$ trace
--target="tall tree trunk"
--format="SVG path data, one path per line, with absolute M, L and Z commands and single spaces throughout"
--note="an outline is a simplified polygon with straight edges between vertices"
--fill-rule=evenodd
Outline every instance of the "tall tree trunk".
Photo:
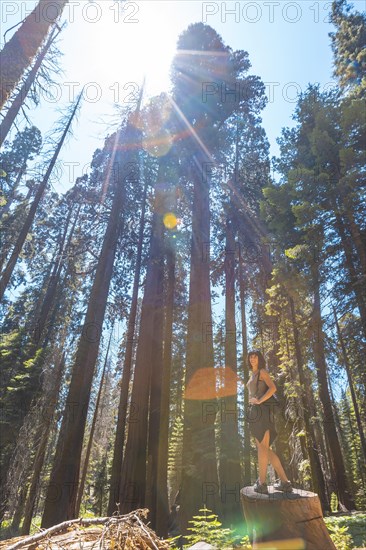
M 123 153 L 117 157 L 121 167 L 117 172 L 120 177 L 114 183 L 114 196 L 110 215 L 92 287 L 81 337 L 79 341 L 61 428 L 57 444 L 54 464 L 47 492 L 42 524 L 45 528 L 76 516 L 75 510 L 79 477 L 81 454 L 88 408 L 93 377 L 99 349 L 99 344 L 107 301 L 120 227 L 124 190 L 126 165 Z M 117 132 L 108 175 L 117 173 L 112 168 L 115 161 L 116 150 L 123 147 L 120 141 L 120 132 Z M 55 488 L 59 498 L 55 499 Z
M 34 220 L 38 206 L 46 188 L 48 181 L 56 162 L 61 149 L 71 125 L 80 103 L 82 95 L 80 94 L 60 140 L 43 179 L 37 190 L 26 219 L 20 232 L 13 251 L 1 276 L 0 285 L 0 301 L 1 301 L 5 292 L 25 241 L 30 228 Z
M 237 393 L 237 361 L 235 307 L 235 270 L 236 248 L 235 237 L 232 223 L 227 217 L 226 224 L 226 243 L 224 267 L 225 273 L 225 359 L 224 382 L 224 396 L 220 401 L 220 450 L 219 475 L 221 498 L 223 505 L 223 518 L 226 525 L 236 526 L 242 519 L 240 503 L 241 473 L 239 450 Z
M 334 306 L 333 307 L 333 312 L 335 320 L 339 342 L 341 347 L 343 362 L 346 369 L 347 377 L 351 395 L 353 407 L 355 412 L 356 421 L 361 442 L 361 447 L 366 460 L 366 441 L 361 420 L 361 417 L 359 409 L 356 395 L 354 387 L 353 379 L 348 358 L 342 334 Z
M 243 268 L 240 247 L 239 248 L 239 289 L 241 313 L 242 335 L 242 370 L 243 378 L 246 382 L 249 378 L 249 368 L 247 363 L 248 349 L 247 327 L 245 305 L 245 286 Z M 250 434 L 249 425 L 246 421 L 245 425 L 244 438 L 244 486 L 250 485 L 251 481 L 251 455 Z M 246 417 L 249 407 L 249 394 L 244 387 L 244 414 L 246 419 Z
M 54 384 L 46 406 L 46 414 L 43 415 L 44 419 L 40 441 L 35 457 L 33 465 L 32 474 L 28 495 L 25 506 L 24 518 L 21 533 L 23 535 L 29 534 L 36 498 L 41 473 L 44 462 L 49 434 L 55 411 L 60 390 L 62 377 L 65 365 L 65 351 L 63 353 L 56 370 Z
M 362 237 L 360 233 L 360 230 L 357 224 L 352 210 L 348 204 L 346 206 L 345 214 L 348 220 L 351 235 L 357 254 L 361 267 L 362 273 L 362 277 L 365 278 L 366 276 L 366 256 L 365 245 L 363 241 Z
M 168 481 L 167 475 L 168 465 L 169 420 L 170 410 L 170 390 L 172 355 L 172 346 L 173 324 L 175 276 L 175 251 L 172 243 L 168 243 L 166 255 L 167 259 L 167 283 L 165 309 L 164 349 L 163 360 L 163 370 L 161 394 L 159 441 L 159 449 L 157 481 L 156 522 L 156 530 L 159 536 L 167 538 L 168 533 L 168 520 L 169 512 Z
M 345 257 L 345 264 L 349 274 L 350 282 L 356 296 L 356 300 L 360 315 L 364 334 L 366 339 L 366 302 L 363 290 L 364 285 L 360 284 L 362 279 L 358 274 L 352 258 L 352 247 L 349 236 L 347 235 L 343 220 L 335 206 L 334 213 L 336 220 L 335 225 L 340 237 Z
M 327 368 L 325 354 L 323 331 L 321 312 L 319 273 L 319 269 L 317 263 L 312 263 L 311 267 L 312 275 L 314 297 L 313 312 L 313 351 L 319 389 L 319 396 L 322 404 L 324 417 L 324 430 L 330 453 L 335 469 L 334 490 L 337 494 L 339 502 L 349 510 L 354 509 L 354 501 L 347 488 L 347 478 L 340 445 L 338 438 L 328 385 L 327 378 Z
M 85 483 L 89 462 L 93 441 L 95 429 L 99 411 L 99 406 L 102 394 L 107 366 L 110 347 L 113 331 L 113 326 L 112 328 L 107 348 L 104 364 L 97 396 L 89 437 L 83 466 L 81 475 L 80 480 L 77 499 L 75 509 L 75 513 L 78 517 L 84 490 Z
M 20 184 L 21 180 L 23 176 L 26 172 L 27 164 L 27 158 L 25 158 L 22 166 L 20 170 L 19 171 L 13 186 L 9 197 L 7 197 L 7 201 L 5 205 L 1 208 L 0 213 L 0 220 L 3 220 L 4 216 L 8 213 L 13 202 L 15 200 L 16 192 Z M 1 261 L 1 266 L 2 268 L 3 261 Z M 25 201 L 27 200 L 26 198 Z
M 129 424 L 127 442 L 122 466 L 120 488 L 120 504 L 122 513 L 127 513 L 133 509 L 145 506 L 146 490 L 146 451 L 148 439 L 148 421 L 149 401 L 153 363 L 160 351 L 155 350 L 156 346 L 160 347 L 160 343 L 155 341 L 156 336 L 154 323 L 156 314 L 160 316 L 159 308 L 161 277 L 161 263 L 163 255 L 162 249 L 163 229 L 163 221 L 161 212 L 155 211 L 153 215 L 151 235 L 149 261 L 147 267 L 145 287 L 141 310 L 141 314 L 132 391 L 131 402 L 133 409 Z M 162 178 L 163 170 L 163 160 L 159 166 L 158 182 Z
M 23 514 L 25 503 L 28 493 L 28 483 L 25 483 L 21 488 L 20 493 L 18 496 L 18 500 L 15 508 L 10 529 L 11 534 L 9 536 L 14 537 L 19 534 L 19 527 Z M 8 538 L 8 534 L 7 537 Z
M 161 236 L 161 252 L 157 264 L 157 272 L 158 282 L 155 306 L 153 338 L 152 363 L 152 371 L 150 387 L 148 436 L 148 461 L 149 467 L 147 479 L 146 496 L 146 505 L 150 510 L 150 517 L 152 528 L 156 531 L 157 500 L 159 496 L 157 492 L 157 480 L 159 468 L 158 464 L 160 433 L 160 417 L 162 393 L 163 359 L 163 338 L 164 316 L 163 301 L 164 279 L 164 263 L 163 240 L 163 233 Z
M 39 0 L 39 2 L 32 12 L 26 17 L 19 28 L 8 42 L 4 46 L 0 54 L 0 109 L 2 109 L 5 103 L 36 55 L 43 43 L 51 26 L 59 19 L 68 0 Z
M 38 71 L 50 47 L 55 40 L 59 33 L 55 33 L 57 27 L 54 26 L 46 43 L 37 57 L 36 61 L 33 66 L 23 84 L 19 92 L 10 106 L 0 124 L 0 148 L 5 140 L 11 127 L 23 104 L 34 81 Z
M 203 170 L 205 156 L 199 152 L 193 157 L 192 178 L 194 186 L 193 193 L 192 236 L 188 320 L 183 440 L 183 467 L 182 471 L 180 519 L 183 532 L 185 532 L 189 521 L 204 504 L 210 509 L 220 513 L 220 503 L 216 458 L 214 424 L 218 405 L 215 396 L 216 385 L 214 379 L 214 364 L 210 280 L 210 224 L 209 181 Z M 197 393 L 197 386 L 200 380 L 203 387 Z M 206 384 L 202 384 L 204 378 Z
M 318 449 L 313 428 L 310 421 L 310 416 L 308 396 L 309 390 L 304 370 L 304 366 L 299 336 L 299 332 L 296 321 L 295 306 L 292 297 L 289 297 L 291 315 L 297 367 L 301 389 L 301 401 L 305 428 L 306 440 L 306 447 L 310 462 L 310 467 L 315 490 L 319 495 L 323 510 L 329 510 L 329 503 L 326 494 L 324 475 L 321 466 Z
M 58 256 L 56 256 L 50 276 L 47 288 L 36 324 L 33 336 L 33 340 L 36 345 L 41 341 L 44 331 L 52 306 L 54 302 L 64 263 L 65 252 L 69 248 L 81 207 L 80 203 L 66 244 L 65 246 L 65 242 L 68 230 L 72 212 L 72 207 L 70 208 L 66 222 L 64 232 L 60 243 Z
M 116 505 L 119 501 L 120 489 L 120 482 L 123 459 L 123 448 L 125 439 L 129 384 L 130 384 L 132 365 L 132 360 L 136 318 L 138 301 L 138 293 L 141 269 L 142 254 L 145 220 L 146 200 L 147 188 L 148 184 L 146 179 L 143 197 L 137 249 L 136 256 L 136 261 L 130 312 L 128 321 L 127 332 L 126 347 L 121 384 L 115 440 L 113 454 L 113 458 L 110 483 L 110 488 L 108 508 L 108 515 L 111 516 L 116 510 Z
M 345 404 L 344 407 L 345 414 L 351 434 L 351 445 L 349 441 L 350 440 L 346 441 L 347 449 L 347 458 L 350 458 L 349 463 L 351 463 L 352 458 L 348 456 L 349 451 L 352 450 L 356 459 L 358 468 L 358 472 L 355 472 L 351 465 L 349 469 L 351 477 L 358 479 L 360 476 L 361 483 L 364 492 L 366 488 L 365 480 L 366 468 L 365 461 L 361 458 L 358 452 L 358 447 L 356 443 L 357 435 L 351 414 L 350 405 L 345 391 L 343 394 L 343 399 Z M 362 454 L 362 448 L 361 450 L 361 456 Z

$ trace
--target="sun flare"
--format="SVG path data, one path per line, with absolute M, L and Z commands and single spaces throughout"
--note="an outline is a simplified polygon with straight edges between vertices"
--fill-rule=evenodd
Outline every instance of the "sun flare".
M 106 15 L 95 29 L 98 36 L 97 44 L 90 44 L 94 51 L 93 56 L 96 62 L 98 73 L 105 81 L 117 80 L 119 86 L 113 83 L 120 93 L 114 93 L 119 103 L 125 103 L 136 96 L 136 91 L 145 79 L 144 97 L 150 97 L 169 90 L 170 84 L 170 67 L 175 53 L 177 38 L 173 25 L 170 25 L 169 17 L 153 2 L 133 2 L 120 3 L 119 12 L 115 11 L 116 2 L 102 4 Z

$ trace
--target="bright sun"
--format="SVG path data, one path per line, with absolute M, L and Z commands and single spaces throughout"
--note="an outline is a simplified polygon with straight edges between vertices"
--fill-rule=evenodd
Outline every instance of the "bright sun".
M 88 28 L 90 50 L 99 79 L 109 84 L 117 102 L 122 103 L 128 101 L 131 95 L 135 93 L 145 78 L 145 95 L 151 97 L 169 89 L 170 85 L 169 73 L 172 60 L 174 56 L 177 40 L 176 25 L 172 24 L 171 17 L 162 8 L 164 3 L 146 1 L 129 1 L 119 4 L 115 2 L 102 2 L 103 8 L 103 16 L 93 30 Z

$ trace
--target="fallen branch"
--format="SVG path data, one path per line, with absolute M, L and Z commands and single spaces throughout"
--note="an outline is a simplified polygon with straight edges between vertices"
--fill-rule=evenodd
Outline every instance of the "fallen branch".
M 80 518 L 66 521 L 44 530 L 36 534 L 23 539 L 10 546 L 7 547 L 7 550 L 15 550 L 39 541 L 57 533 L 63 531 L 72 526 L 76 525 L 85 526 L 92 525 L 111 524 L 118 523 L 133 519 L 137 520 L 141 527 L 142 523 L 139 516 L 146 517 L 148 510 L 146 509 L 140 509 L 122 516 L 116 516 L 100 518 L 90 518 L 86 519 Z

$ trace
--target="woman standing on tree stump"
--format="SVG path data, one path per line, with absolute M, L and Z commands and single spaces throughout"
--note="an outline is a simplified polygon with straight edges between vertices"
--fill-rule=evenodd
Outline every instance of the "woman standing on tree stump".
M 275 452 L 270 448 L 277 435 L 274 419 L 274 409 L 277 399 L 273 396 L 276 391 L 276 387 L 268 372 L 265 368 L 265 361 L 261 352 L 256 350 L 249 352 L 248 357 L 249 370 L 252 370 L 252 375 L 247 384 L 249 392 L 249 402 L 251 405 L 248 418 L 249 418 L 251 433 L 255 437 L 258 453 L 258 460 L 259 478 L 254 485 L 254 491 L 259 493 L 268 494 L 268 489 L 266 480 L 268 461 L 272 464 L 279 478 L 274 484 L 274 489 L 285 492 L 292 492 L 292 486 L 286 475 L 279 458 Z

